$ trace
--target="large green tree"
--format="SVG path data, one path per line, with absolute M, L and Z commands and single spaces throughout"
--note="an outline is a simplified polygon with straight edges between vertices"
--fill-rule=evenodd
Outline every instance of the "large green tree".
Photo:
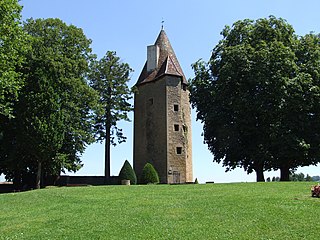
M 81 166 L 80 156 L 86 146 L 94 140 L 92 125 L 92 111 L 97 102 L 96 92 L 87 84 L 86 78 L 92 56 L 90 47 L 91 41 L 87 39 L 82 30 L 72 25 L 67 25 L 58 19 L 29 19 L 24 25 L 24 30 L 31 36 L 30 43 L 32 49 L 28 52 L 22 71 L 25 78 L 25 84 L 19 94 L 19 100 L 14 107 L 16 118 L 11 121 L 8 130 L 8 134 L 4 136 L 7 147 L 5 156 L 8 168 L 4 172 L 7 176 L 21 181 L 22 175 L 36 175 L 36 187 L 39 188 L 41 177 L 45 175 L 59 175 L 62 170 L 77 171 Z
M 95 118 L 95 127 L 96 137 L 98 141 L 105 141 L 105 177 L 110 178 L 110 146 L 116 144 L 116 142 L 121 143 L 127 140 L 123 134 L 122 129 L 117 127 L 117 122 L 121 120 L 130 121 L 128 117 L 128 112 L 132 111 L 132 107 L 129 101 L 132 97 L 132 93 L 127 84 L 130 79 L 130 74 L 132 70 L 127 63 L 122 62 L 119 57 L 116 56 L 116 52 L 112 51 L 108 51 L 102 59 L 92 62 L 90 80 L 91 87 L 96 90 L 100 97 L 99 96 L 100 111 L 96 111 Z
M 23 31 L 20 23 L 21 15 L 21 6 L 19 5 L 17 0 L 2 0 L 0 3 L 0 118 L 4 118 L 1 115 L 8 117 L 12 116 L 12 105 L 17 96 L 19 90 L 23 84 L 21 74 L 15 69 L 20 66 L 24 59 L 24 53 L 27 48 L 26 41 L 28 36 Z
M 197 118 L 204 123 L 204 138 L 210 150 L 214 155 L 214 161 L 221 162 L 227 167 L 227 171 L 241 166 L 249 173 L 255 171 L 257 175 L 257 181 L 264 181 L 263 170 L 281 169 L 281 180 L 289 180 L 290 169 L 294 169 L 299 166 L 313 164 L 317 161 L 319 145 L 315 137 L 319 132 L 311 134 L 311 124 L 307 121 L 312 118 L 319 119 L 311 110 L 316 106 L 308 100 L 316 100 L 318 85 L 311 75 L 300 69 L 297 51 L 301 41 L 294 33 L 294 29 L 284 20 L 272 16 L 267 19 L 249 20 L 238 21 L 231 27 L 226 26 L 222 32 L 223 38 L 213 50 L 209 63 L 198 61 L 193 66 L 196 75 L 191 81 L 191 100 L 193 107 L 197 107 Z M 304 51 L 302 46 L 300 55 L 308 55 L 309 49 Z M 318 68 L 314 59 L 313 60 L 313 66 Z
M 319 79 L 320 65 L 320 45 L 319 36 L 312 34 L 308 34 L 299 38 L 294 47 L 295 57 L 295 73 L 291 75 L 294 76 L 283 88 L 285 93 L 282 99 L 282 104 L 273 123 L 277 122 L 269 136 L 270 152 L 272 155 L 271 164 L 268 166 L 275 170 L 280 169 L 281 173 L 280 180 L 285 181 L 289 181 L 290 172 L 295 171 L 297 167 L 302 166 L 314 165 L 318 163 L 320 159 L 320 138 L 319 140 L 320 128 L 319 126 L 320 122 L 320 83 Z

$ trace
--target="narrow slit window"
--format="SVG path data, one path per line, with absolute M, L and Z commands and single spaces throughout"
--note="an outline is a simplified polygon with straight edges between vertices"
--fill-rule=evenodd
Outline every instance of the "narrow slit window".
M 178 104 L 174 104 L 174 111 L 179 111 L 179 105 Z
M 149 104 L 152 105 L 153 105 L 154 101 L 153 102 L 153 98 L 150 98 L 149 100 Z
M 177 147 L 176 149 L 176 153 L 179 155 L 182 154 L 182 147 Z
M 174 124 L 174 129 L 175 131 L 179 131 L 179 125 L 178 124 Z

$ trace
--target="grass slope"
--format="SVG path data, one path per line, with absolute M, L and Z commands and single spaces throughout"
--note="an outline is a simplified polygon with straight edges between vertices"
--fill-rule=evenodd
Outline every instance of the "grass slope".
M 312 183 L 299 183 L 295 182 L 283 183 L 248 183 L 193 185 L 158 185 L 136 186 L 118 186 L 59 188 L 44 189 L 20 193 L 0 194 L 0 239 L 291 239 L 319 239 L 319 233 L 320 199 L 310 197 L 310 188 Z

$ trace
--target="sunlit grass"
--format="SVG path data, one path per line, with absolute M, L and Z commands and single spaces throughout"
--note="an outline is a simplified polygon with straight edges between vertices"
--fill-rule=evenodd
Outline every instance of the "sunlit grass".
M 5 194 L 0 195 L 0 239 L 292 239 L 317 239 L 319 235 L 318 219 L 320 215 L 320 198 L 311 198 L 310 189 L 312 183 L 281 183 L 250 183 L 191 185 L 158 185 L 136 186 L 118 186 L 59 188 L 36 190 L 28 192 Z

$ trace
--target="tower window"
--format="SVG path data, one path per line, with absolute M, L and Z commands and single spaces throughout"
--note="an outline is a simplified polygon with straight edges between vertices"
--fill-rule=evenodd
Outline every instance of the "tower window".
M 148 101 L 150 105 L 153 105 L 154 102 L 153 99 L 154 98 L 150 98 Z
M 175 131 L 179 131 L 179 125 L 178 124 L 174 124 L 174 129 Z
M 176 149 L 176 153 L 179 155 L 182 154 L 182 147 L 177 147 Z
M 174 111 L 179 111 L 179 105 L 178 104 L 174 104 Z

